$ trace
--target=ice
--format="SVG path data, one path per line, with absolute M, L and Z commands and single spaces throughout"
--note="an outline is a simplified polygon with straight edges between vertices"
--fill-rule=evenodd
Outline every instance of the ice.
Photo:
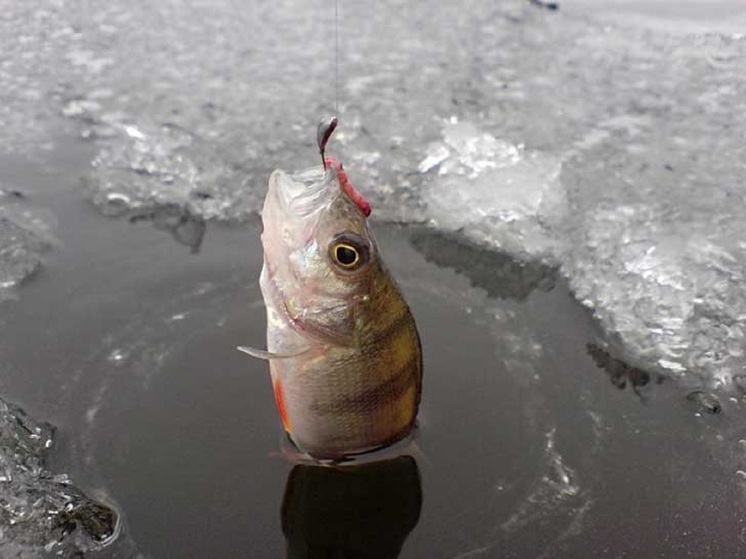
M 194 248 L 204 232 L 202 219 L 240 220 L 259 211 L 269 172 L 276 167 L 291 171 L 317 164 L 314 133 L 319 116 L 336 112 L 341 123 L 328 152 L 343 161 L 353 183 L 371 201 L 375 219 L 430 224 L 485 248 L 560 267 L 577 298 L 591 309 L 610 338 L 619 339 L 629 366 L 725 384 L 744 373 L 746 232 L 744 184 L 746 153 L 746 36 L 730 33 L 671 33 L 645 27 L 599 24 L 520 0 L 414 4 L 393 0 L 345 5 L 341 18 L 338 59 L 333 49 L 334 11 L 322 0 L 246 4 L 235 0 L 169 2 L 111 1 L 92 11 L 86 4 L 49 1 L 38 3 L 3 2 L 0 23 L 0 151 L 33 157 L 75 134 L 94 143 L 97 154 L 86 180 L 89 195 L 107 213 L 132 217 L 163 210 L 174 238 Z M 179 229 L 175 217 L 181 211 L 190 226 Z
M 181 207 L 185 212 L 205 218 L 239 219 L 247 215 L 246 208 L 258 203 L 258 194 L 245 185 L 246 178 L 239 169 L 227 168 L 211 150 L 211 146 L 202 143 L 190 133 L 175 126 L 150 127 L 127 125 L 117 125 L 123 133 L 116 142 L 101 150 L 92 163 L 94 170 L 87 178 L 86 183 L 95 203 L 108 215 L 119 215 L 130 211 L 159 207 Z
M 431 145 L 424 160 L 419 164 L 420 173 L 433 171 L 431 179 L 423 184 L 422 196 L 427 206 L 426 213 L 436 227 L 448 230 L 458 230 L 477 243 L 506 251 L 523 258 L 549 258 L 557 253 L 557 237 L 551 230 L 551 221 L 558 221 L 564 210 L 564 191 L 559 181 L 561 166 L 558 158 L 537 152 L 531 152 L 479 130 L 473 123 L 461 122 L 454 118 L 444 124 L 442 141 Z
M 118 515 L 112 508 L 87 496 L 72 484 L 67 475 L 50 473 L 46 463 L 48 450 L 52 445 L 54 430 L 49 424 L 35 422 L 19 408 L 0 399 L 0 556 L 28 559 L 50 556 L 65 557 L 80 556 L 84 553 L 101 549 L 115 537 L 118 529 Z
M 710 224 L 688 220 L 665 223 L 666 207 L 621 206 L 615 211 L 600 212 L 589 219 L 585 245 L 575 245 L 564 267 L 578 298 L 592 305 L 601 321 L 619 335 L 629 349 L 649 365 L 654 363 L 675 373 L 700 372 L 720 378 L 726 378 L 743 371 L 742 347 L 744 339 L 739 317 L 746 309 L 746 293 L 743 282 L 746 254 L 731 243 L 727 250 L 723 245 L 729 241 L 719 237 L 729 229 L 712 230 Z M 734 231 L 741 227 L 734 218 L 729 230 Z
M 0 301 L 14 296 L 15 288 L 38 271 L 42 263 L 42 255 L 53 245 L 53 238 L 49 231 L 49 226 L 40 214 L 31 209 L 24 199 L 24 195 L 20 192 L 9 189 L 4 190 L 0 189 Z

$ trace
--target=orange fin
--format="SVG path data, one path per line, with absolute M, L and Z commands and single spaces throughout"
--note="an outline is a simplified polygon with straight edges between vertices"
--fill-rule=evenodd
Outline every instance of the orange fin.
M 281 383 L 278 379 L 273 382 L 273 388 L 276 404 L 282 423 L 284 430 L 289 433 L 291 432 L 290 424 L 287 415 L 287 411 L 285 405 L 283 392 Z

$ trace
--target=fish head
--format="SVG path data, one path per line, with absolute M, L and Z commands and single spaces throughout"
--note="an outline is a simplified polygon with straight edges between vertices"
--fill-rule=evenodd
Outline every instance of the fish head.
M 332 160 L 327 160 L 326 170 L 314 169 L 291 175 L 278 170 L 271 175 L 262 215 L 264 230 L 262 236 L 265 264 L 262 286 L 266 304 L 273 306 L 298 329 L 317 336 L 348 340 L 354 336 L 356 307 L 366 302 L 376 277 L 383 272 L 375 241 L 368 227 L 369 205 L 350 184 L 340 164 Z

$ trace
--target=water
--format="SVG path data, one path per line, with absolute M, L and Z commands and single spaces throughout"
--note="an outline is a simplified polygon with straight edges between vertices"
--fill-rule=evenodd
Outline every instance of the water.
M 573 13 L 572 2 L 555 12 L 519 1 L 425 8 L 401 2 L 342 3 L 340 129 L 328 150 L 344 161 L 353 182 L 372 200 L 381 250 L 403 288 L 420 327 L 426 364 L 421 425 L 409 457 L 343 475 L 295 465 L 277 454 L 282 444 L 265 367 L 232 349 L 239 344 L 262 345 L 264 321 L 257 280 L 261 263 L 257 212 L 271 168 L 297 169 L 316 164 L 315 121 L 334 106 L 331 21 L 322 3 L 242 3 L 226 1 L 208 3 L 7 4 L 0 21 L 0 82 L 3 86 L 0 174 L 0 394 L 59 429 L 45 471 L 68 475 L 72 489 L 118 514 L 121 536 L 105 549 L 80 531 L 44 551 L 59 534 L 48 528 L 24 541 L 0 537 L 2 552 L 34 556 L 78 549 L 90 557 L 255 557 L 300 556 L 311 545 L 337 545 L 350 517 L 375 514 L 345 494 L 376 495 L 384 514 L 345 545 L 371 538 L 404 557 L 673 557 L 738 556 L 746 545 L 744 524 L 743 345 L 743 160 L 744 39 L 732 29 L 698 22 L 697 35 L 614 19 L 617 11 Z M 3 486 L 0 498 L 30 506 L 31 477 Z M 315 513 L 327 506 L 346 511 L 319 526 Z M 48 459 L 40 448 L 29 459 Z

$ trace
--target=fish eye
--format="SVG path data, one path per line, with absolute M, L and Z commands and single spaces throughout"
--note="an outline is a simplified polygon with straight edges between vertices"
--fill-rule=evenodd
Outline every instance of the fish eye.
M 336 261 L 343 266 L 348 267 L 353 267 L 358 261 L 360 257 L 358 252 L 354 247 L 340 243 L 335 247 L 334 252 Z
M 367 243 L 360 236 L 350 233 L 339 235 L 339 236 L 332 241 L 329 252 L 332 261 L 341 268 L 348 271 L 356 270 L 367 262 L 369 257 L 369 251 Z

